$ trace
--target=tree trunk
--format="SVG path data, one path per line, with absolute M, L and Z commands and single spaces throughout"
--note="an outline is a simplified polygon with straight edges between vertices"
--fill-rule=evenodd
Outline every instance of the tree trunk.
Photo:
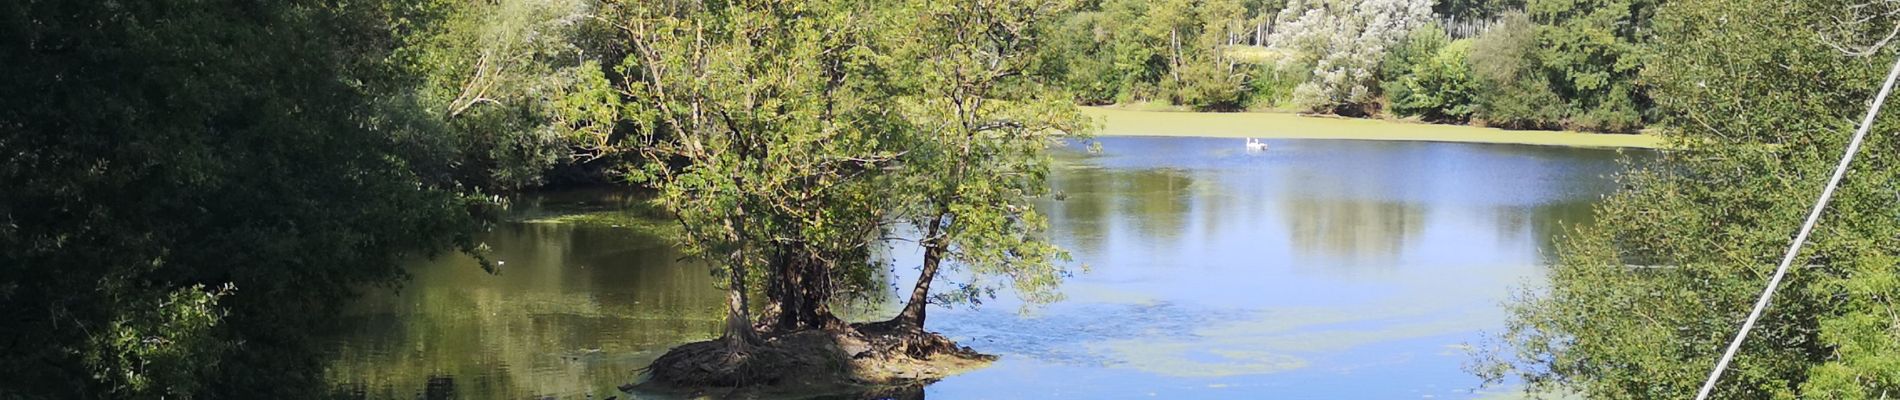
M 1253 45 L 1258 46 L 1265 46 L 1265 40 L 1267 20 L 1263 20 L 1256 25 Z
M 940 228 L 948 214 L 940 212 L 931 222 L 923 242 L 925 251 L 922 269 L 907 304 L 897 318 L 898 321 L 920 327 L 924 325 L 926 316 L 925 312 L 929 296 L 930 288 L 932 282 L 939 269 L 943 253 L 947 244 L 942 238 L 937 237 L 941 232 Z
M 767 292 L 770 305 L 761 318 L 760 324 L 763 329 L 774 332 L 789 332 L 801 330 L 841 328 L 847 326 L 829 310 L 829 303 L 834 289 L 827 265 L 799 249 L 788 249 L 780 252 L 773 260 L 774 275 Z
M 729 349 L 737 350 L 745 348 L 758 341 L 750 321 L 747 305 L 748 300 L 746 292 L 744 273 L 739 264 L 735 264 L 728 267 L 729 281 L 729 289 L 727 295 L 727 322 L 725 328 L 724 337 Z
M 744 224 L 746 220 L 745 208 L 741 206 L 735 208 L 737 223 L 731 220 L 726 221 L 728 233 L 738 241 L 739 247 L 732 255 L 727 267 L 729 282 L 727 297 L 727 320 L 724 335 L 729 350 L 736 353 L 742 352 L 750 346 L 759 342 L 756 333 L 752 326 L 748 308 L 749 302 L 746 285 L 746 264 L 750 261 L 747 257 L 746 232 Z
M 1178 29 L 1170 29 L 1170 36 L 1171 57 L 1170 75 L 1177 84 L 1180 80 L 1179 71 L 1181 68 L 1181 55 L 1178 34 Z

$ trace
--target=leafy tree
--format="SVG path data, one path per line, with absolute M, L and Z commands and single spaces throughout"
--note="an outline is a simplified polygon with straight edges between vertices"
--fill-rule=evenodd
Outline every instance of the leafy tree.
M 824 307 L 834 287 L 826 283 L 832 269 L 863 265 L 863 260 L 831 258 L 842 255 L 864 257 L 869 252 L 851 251 L 872 240 L 885 197 L 857 189 L 896 155 L 889 135 L 904 131 L 875 63 L 880 57 L 864 45 L 870 4 L 859 2 L 796 2 L 768 1 L 729 3 L 680 2 L 622 3 L 618 19 L 633 51 L 621 69 L 627 76 L 625 117 L 636 129 L 635 149 L 649 161 L 635 177 L 657 191 L 657 202 L 677 217 L 683 228 L 684 253 L 713 265 L 729 282 L 725 339 L 730 350 L 741 353 L 757 341 L 748 307 L 748 280 L 772 279 L 777 289 L 807 291 L 813 298 L 773 298 L 775 305 L 795 300 L 803 304 L 780 310 L 780 318 L 792 318 L 790 329 L 835 322 Z
M 1782 2 L 1745 0 L 1683 0 L 1666 5 L 1655 20 L 1658 53 L 1645 70 L 1644 79 L 1653 83 L 1665 134 L 1673 146 L 1660 165 L 1621 178 L 1627 188 L 1599 205 L 1597 222 L 1569 236 L 1550 274 L 1548 291 L 1525 293 L 1497 347 L 1476 368 L 1491 378 L 1519 377 L 1536 389 L 1566 388 L 1592 398 L 1685 398 L 1694 394 L 1735 332 L 1821 188 L 1897 52 L 1880 39 L 1900 25 L 1893 4 L 1862 5 L 1851 1 Z M 1716 389 L 1713 398 L 1874 398 L 1900 393 L 1900 324 L 1894 299 L 1900 288 L 1892 266 L 1900 259 L 1900 199 L 1892 185 L 1900 171 L 1891 155 L 1900 145 L 1890 134 L 1900 117 L 1889 111 L 1876 121 L 1873 132 L 1790 274 Z
M 1045 240 L 1041 233 L 1048 223 L 1029 201 L 1048 192 L 1049 148 L 1068 138 L 1086 133 L 1088 122 L 1066 95 L 1044 77 L 1030 74 L 1043 35 L 1057 16 L 1074 6 L 1071 2 L 1056 0 L 997 0 L 978 4 L 919 1 L 899 20 L 912 29 L 894 37 L 896 59 L 913 60 L 901 69 L 907 94 L 901 101 L 903 112 L 917 129 L 902 159 L 904 172 L 890 193 L 910 193 L 900 199 L 903 212 L 896 216 L 918 227 L 924 254 L 921 273 L 906 305 L 894 321 L 916 328 L 924 325 L 926 305 L 933 301 L 978 301 L 1001 285 L 983 283 L 982 278 L 1007 276 L 1006 284 L 1032 302 L 1053 300 L 1058 294 L 1051 289 L 1063 278 L 1066 254 Z M 932 286 L 946 266 L 968 269 L 972 278 L 951 291 L 932 296 Z
M 413 102 L 414 111 L 437 126 L 404 137 L 414 153 L 443 157 L 441 177 L 488 190 L 514 190 L 541 183 L 544 172 L 557 165 L 599 157 L 611 136 L 612 114 L 608 108 L 586 108 L 611 95 L 609 84 L 596 60 L 605 55 L 590 53 L 585 39 L 603 34 L 593 18 L 595 11 L 589 2 L 577 0 L 544 1 L 506 0 L 494 2 L 432 1 L 408 5 L 418 10 L 418 18 L 405 20 L 404 45 L 390 57 L 397 74 L 414 84 L 414 95 L 401 97 L 397 101 Z
M 1558 129 L 1566 111 L 1565 104 L 1551 88 L 1537 60 L 1536 45 L 1536 28 L 1524 13 L 1508 13 L 1499 19 L 1497 25 L 1473 41 L 1468 58 L 1468 64 L 1481 89 L 1476 95 L 1472 119 L 1484 125 L 1513 129 Z
M 1472 114 L 1479 85 L 1471 73 L 1467 58 L 1472 40 L 1462 39 L 1442 47 L 1429 59 L 1415 65 L 1410 73 L 1404 76 L 1400 82 L 1403 91 L 1387 91 L 1393 98 L 1395 111 L 1402 115 L 1416 115 L 1430 121 L 1451 122 L 1464 122 Z M 1406 95 L 1397 96 L 1398 92 Z
M 1551 88 L 1568 103 L 1571 111 L 1568 124 L 1575 129 L 1617 132 L 1632 132 L 1641 127 L 1644 120 L 1640 109 L 1649 101 L 1635 78 L 1643 64 L 1642 46 L 1649 41 L 1651 20 L 1661 0 L 1531 0 L 1525 8 L 1531 20 L 1536 22 L 1537 52 L 1535 60 L 1550 78 Z
M 1277 15 L 1275 25 L 1277 30 L 1271 40 L 1273 47 L 1298 56 L 1284 59 L 1284 63 L 1313 66 L 1313 77 L 1294 92 L 1294 102 L 1307 111 L 1351 115 L 1365 115 L 1376 110 L 1377 70 L 1388 49 L 1396 45 L 1413 29 L 1425 24 L 1430 18 L 1430 0 L 1291 0 Z
M 1237 110 L 1248 104 L 1258 69 L 1246 67 L 1229 54 L 1232 49 L 1254 41 L 1265 31 L 1267 17 L 1278 6 L 1277 2 L 1234 0 L 1186 0 L 1155 2 L 1140 0 L 1111 0 L 1090 4 L 1079 4 L 1076 10 L 1064 12 L 1055 28 L 1046 33 L 1048 44 L 1039 46 L 1038 72 L 1059 78 L 1060 85 L 1072 91 L 1078 101 L 1087 104 L 1160 100 L 1204 110 Z
M 1437 22 L 1430 22 L 1406 34 L 1405 38 L 1388 51 L 1379 66 L 1378 79 L 1380 88 L 1388 103 L 1395 108 L 1402 107 L 1411 101 L 1412 93 L 1407 81 L 1418 67 L 1434 57 L 1450 41 L 1450 37 Z M 1408 113 L 1402 110 L 1393 110 L 1401 114 Z
M 268 3 L 202 0 L 163 3 L 66 1 L 0 3 L 0 92 L 13 94 L 0 99 L 0 224 L 0 355 L 0 398 L 271 398 L 312 396 L 323 388 L 312 336 L 356 289 L 399 280 L 401 259 L 456 247 L 473 248 L 465 235 L 476 227 L 470 214 L 479 204 L 417 174 L 423 168 L 394 144 L 415 118 L 374 98 L 394 94 L 384 61 L 392 49 L 389 22 L 401 18 L 397 8 L 378 3 L 292 2 Z
M 1122 96 L 1125 88 L 1137 82 L 1151 80 L 1144 67 L 1149 56 L 1138 54 L 1125 55 L 1119 51 L 1116 37 L 1125 30 L 1111 14 L 1103 11 L 1080 11 L 1068 15 L 1045 41 L 1038 63 L 1038 74 L 1061 77 L 1061 83 L 1080 103 L 1093 105 L 1112 104 Z M 1131 50 L 1146 50 L 1129 46 Z
M 1497 17 L 1510 10 L 1521 10 L 1525 5 L 1525 0 L 1442 0 L 1433 5 L 1434 14 L 1455 21 L 1482 21 Z
M 1174 102 L 1202 110 L 1238 110 L 1247 104 L 1248 78 L 1238 61 L 1229 55 L 1229 49 L 1239 45 L 1243 34 L 1247 29 L 1246 10 L 1241 2 L 1236 0 L 1211 0 L 1199 2 L 1194 9 L 1198 21 L 1193 25 L 1198 32 L 1191 43 L 1194 50 L 1186 53 L 1188 57 L 1176 68 L 1179 72 L 1178 77 L 1170 86 Z

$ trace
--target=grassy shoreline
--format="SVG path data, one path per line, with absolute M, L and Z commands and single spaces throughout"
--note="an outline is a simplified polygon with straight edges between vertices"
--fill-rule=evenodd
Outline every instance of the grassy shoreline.
M 1647 134 L 1606 134 L 1552 131 L 1516 131 L 1468 126 L 1397 122 L 1384 120 L 1323 117 L 1283 113 L 1256 112 L 1224 113 L 1159 111 L 1142 111 L 1100 107 L 1085 107 L 1084 112 L 1104 123 L 1099 136 L 1152 136 L 1242 138 L 1390 140 L 1542 145 L 1579 147 L 1660 148 L 1663 144 L 1661 138 Z

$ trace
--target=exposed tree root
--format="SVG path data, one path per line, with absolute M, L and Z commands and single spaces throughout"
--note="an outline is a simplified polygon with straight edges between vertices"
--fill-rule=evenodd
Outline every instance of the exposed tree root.
M 882 322 L 829 329 L 808 330 L 768 335 L 758 344 L 735 350 L 724 340 L 697 342 L 675 347 L 648 366 L 649 379 L 638 386 L 641 391 L 699 394 L 720 393 L 719 397 L 770 397 L 860 393 L 903 393 L 947 376 L 984 366 L 996 358 L 958 345 L 945 337 L 904 323 Z
M 893 320 L 875 323 L 856 324 L 852 327 L 874 348 L 872 354 L 891 355 L 901 355 L 914 359 L 925 360 L 941 356 L 988 361 L 994 361 L 994 356 L 979 353 L 967 347 L 963 347 L 939 334 L 927 331 L 916 325 L 900 320 Z

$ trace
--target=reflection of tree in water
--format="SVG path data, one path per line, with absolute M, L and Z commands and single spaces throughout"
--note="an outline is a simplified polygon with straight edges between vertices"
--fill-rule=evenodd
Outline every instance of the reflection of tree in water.
M 1058 167 L 1052 176 L 1052 184 L 1063 199 L 1044 203 L 1052 218 L 1051 227 L 1063 244 L 1075 246 L 1079 255 L 1105 255 L 1106 237 L 1118 222 L 1130 222 L 1143 238 L 1179 239 L 1181 230 L 1186 226 L 1193 180 L 1185 171 L 1169 169 L 1118 170 L 1101 168 L 1079 162 Z
M 1338 259 L 1354 264 L 1387 262 L 1395 260 L 1402 254 L 1410 240 L 1417 237 L 1425 225 L 1425 209 L 1415 204 L 1357 199 L 1301 197 L 1281 200 L 1280 204 L 1295 254 L 1302 257 L 1322 257 Z
M 498 275 L 489 275 L 466 256 L 453 255 L 412 265 L 413 279 L 399 294 L 373 290 L 345 320 L 357 334 L 340 340 L 328 373 L 331 380 L 369 398 L 416 397 L 450 392 L 459 397 L 519 397 L 530 394 L 569 397 L 584 393 L 605 394 L 634 378 L 633 372 L 655 353 L 673 344 L 715 336 L 722 296 L 704 267 L 678 263 L 678 253 L 659 240 L 623 230 L 550 224 L 519 224 L 501 228 L 483 238 L 494 250 L 492 258 L 506 262 Z
M 1133 171 L 1119 171 L 1114 174 L 1120 203 L 1119 211 L 1134 222 L 1137 228 L 1143 232 L 1143 237 L 1161 239 L 1179 239 L 1187 221 L 1191 206 L 1190 200 L 1192 180 L 1185 171 L 1173 169 L 1146 169 Z
M 1102 253 L 1110 215 L 1110 204 L 1115 196 L 1110 179 L 1111 172 L 1092 165 L 1084 165 L 1085 160 L 1056 165 L 1053 169 L 1050 181 L 1060 199 L 1042 203 L 1051 219 L 1051 231 L 1060 243 L 1077 247 L 1072 249 L 1082 255 Z
M 454 378 L 451 376 L 430 376 L 426 382 L 423 398 L 427 400 L 446 400 L 459 398 L 455 394 Z
M 1529 206 L 1512 206 L 1500 207 L 1495 210 L 1498 230 L 1497 236 L 1507 244 L 1514 244 L 1526 235 L 1534 242 L 1540 262 L 1550 262 L 1555 260 L 1557 245 L 1563 236 L 1583 224 L 1590 223 L 1594 218 L 1591 200 L 1555 202 Z

